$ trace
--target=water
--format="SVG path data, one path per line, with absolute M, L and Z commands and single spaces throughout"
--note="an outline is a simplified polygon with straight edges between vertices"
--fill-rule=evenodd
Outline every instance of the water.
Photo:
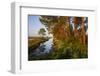
M 44 46 L 45 44 L 45 50 L 44 51 L 45 53 L 49 53 L 52 48 L 53 44 L 53 38 L 50 39 L 43 44 Z
M 44 55 L 50 53 L 52 50 L 53 42 L 53 38 L 50 38 L 49 40 L 45 42 L 40 44 L 40 46 L 36 49 L 34 53 L 32 53 L 32 55 L 39 56 L 40 55 Z

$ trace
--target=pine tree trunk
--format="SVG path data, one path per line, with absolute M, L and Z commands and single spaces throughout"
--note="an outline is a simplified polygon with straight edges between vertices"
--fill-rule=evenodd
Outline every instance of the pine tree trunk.
M 82 17 L 82 39 L 84 45 L 85 43 L 85 38 L 86 40 L 85 35 L 84 23 L 84 17 Z
M 78 35 L 77 26 L 78 22 L 77 17 L 74 17 L 74 29 L 75 27 L 74 32 L 74 36 L 77 37 Z

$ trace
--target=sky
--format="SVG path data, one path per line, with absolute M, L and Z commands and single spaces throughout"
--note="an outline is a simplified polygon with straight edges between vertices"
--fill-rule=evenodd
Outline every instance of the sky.
M 46 30 L 46 35 L 47 33 L 47 31 L 45 27 L 46 26 L 42 24 L 39 19 L 39 16 L 35 15 L 28 15 L 28 36 L 39 36 L 38 34 L 38 30 L 39 32 L 40 28 L 44 28 Z

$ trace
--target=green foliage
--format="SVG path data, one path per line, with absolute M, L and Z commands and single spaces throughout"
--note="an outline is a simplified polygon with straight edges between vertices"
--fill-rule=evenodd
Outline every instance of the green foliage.
M 88 56 L 88 52 L 87 45 L 84 45 L 79 42 L 76 40 L 72 41 L 74 40 L 70 39 L 69 40 L 63 41 L 63 42 L 62 46 L 58 49 L 56 49 L 53 56 L 57 59 L 70 59 L 83 58 L 87 58 Z
M 38 34 L 43 35 L 45 35 L 45 31 L 46 32 L 44 28 L 41 28 L 38 33 Z
M 42 24 L 43 24 L 47 27 L 53 26 L 54 24 L 58 22 L 59 17 L 57 16 L 40 16 L 40 18 L 39 18 Z

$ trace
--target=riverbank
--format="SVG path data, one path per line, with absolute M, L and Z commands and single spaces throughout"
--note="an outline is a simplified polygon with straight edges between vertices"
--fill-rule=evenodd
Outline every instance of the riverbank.
M 49 40 L 49 38 L 47 37 L 29 37 L 28 40 L 28 54 L 33 53 L 31 52 L 35 52 L 33 51 L 40 46 L 40 44 L 44 42 Z

